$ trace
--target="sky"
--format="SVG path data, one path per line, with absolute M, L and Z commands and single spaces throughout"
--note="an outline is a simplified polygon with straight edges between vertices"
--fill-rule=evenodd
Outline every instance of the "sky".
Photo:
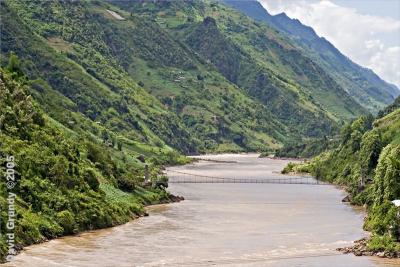
M 344 54 L 352 60 L 360 65 L 371 69 L 385 80 L 396 85 L 400 88 L 400 0 L 258 0 L 270 14 L 274 15 L 284 12 L 290 17 L 299 19 L 304 24 L 312 27 L 320 37 L 324 37 L 340 50 Z

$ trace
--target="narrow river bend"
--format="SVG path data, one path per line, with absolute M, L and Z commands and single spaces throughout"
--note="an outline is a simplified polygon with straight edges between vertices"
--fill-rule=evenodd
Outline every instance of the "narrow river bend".
M 371 266 L 400 266 L 399 261 L 339 254 L 334 248 L 351 245 L 352 241 L 367 235 L 362 229 L 364 213 L 340 202 L 345 193 L 331 186 L 270 184 L 170 184 L 170 191 L 186 198 L 184 202 L 149 207 L 150 216 L 139 219 L 118 227 L 85 233 L 78 236 L 62 238 L 26 248 L 15 260 L 5 266 L 75 266 L 79 267 L 100 266 L 120 267 L 129 266 L 303 266 L 367 267 Z M 238 163 L 219 163 L 204 161 L 171 169 L 190 173 L 222 177 L 247 177 L 267 179 L 281 175 L 278 173 L 288 161 L 282 160 L 260 159 L 254 154 L 248 155 L 229 155 L 207 156 L 213 159 L 236 161 Z

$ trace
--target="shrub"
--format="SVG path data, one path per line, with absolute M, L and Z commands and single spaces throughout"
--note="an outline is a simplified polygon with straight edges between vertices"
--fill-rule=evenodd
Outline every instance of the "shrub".
M 379 236 L 375 235 L 373 235 L 367 246 L 368 250 L 373 251 L 387 251 L 391 252 L 400 251 L 400 245 L 396 243 L 394 239 L 388 235 Z
M 380 204 L 385 200 L 391 200 L 396 199 L 400 197 L 400 165 L 397 160 L 400 159 L 400 145 L 389 145 L 385 147 L 380 155 L 377 167 L 376 166 L 374 181 L 375 187 L 376 203 Z
M 97 174 L 95 170 L 91 168 L 85 168 L 83 172 L 83 175 L 84 179 L 90 187 L 92 190 L 97 191 L 99 190 L 99 182 L 97 178 Z
M 389 201 L 387 200 L 380 204 L 375 203 L 369 211 L 364 227 L 368 230 L 372 231 L 372 232 L 380 235 L 389 234 L 392 229 L 397 228 L 399 224 L 397 216 L 397 208 Z
M 289 162 L 284 168 L 281 172 L 282 174 L 286 174 L 294 171 L 294 168 L 296 164 L 292 162 Z
M 379 156 L 382 149 L 381 138 L 377 131 L 371 131 L 364 134 L 362 139 L 360 152 L 361 174 L 364 178 L 372 172 L 377 165 Z
M 131 192 L 134 190 L 135 190 L 136 183 L 135 179 L 136 180 L 131 174 L 127 174 L 119 176 L 117 180 L 118 186 L 121 190 Z
M 58 213 L 57 214 L 56 219 L 60 226 L 63 227 L 64 231 L 64 234 L 70 234 L 76 231 L 77 231 L 76 226 L 76 224 L 74 216 L 70 211 L 66 210 L 65 210 Z

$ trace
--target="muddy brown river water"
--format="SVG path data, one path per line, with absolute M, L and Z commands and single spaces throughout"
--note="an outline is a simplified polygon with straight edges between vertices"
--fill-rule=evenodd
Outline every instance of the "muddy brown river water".
M 273 184 L 170 184 L 170 191 L 186 198 L 183 202 L 149 207 L 150 215 L 118 227 L 85 233 L 78 236 L 66 237 L 26 248 L 14 261 L 3 266 L 75 266 L 79 267 L 100 266 L 120 267 L 129 266 L 275 266 L 279 267 L 296 266 L 310 267 L 314 266 L 341 267 L 400 266 L 400 261 L 349 255 L 344 255 L 334 250 L 338 247 L 348 246 L 355 240 L 367 235 L 362 229 L 364 212 L 341 202 L 345 194 L 333 186 Z M 279 172 L 288 161 L 284 160 L 260 159 L 254 154 L 248 155 L 228 155 L 206 156 L 212 159 L 236 161 L 235 163 L 200 162 L 170 169 L 191 173 L 221 177 L 248 177 L 264 179 L 280 176 Z

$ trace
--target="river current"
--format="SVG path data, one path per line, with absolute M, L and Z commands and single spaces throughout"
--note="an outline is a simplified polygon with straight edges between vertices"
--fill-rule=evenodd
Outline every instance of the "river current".
M 369 234 L 362 230 L 364 211 L 341 202 L 344 192 L 330 185 L 260 184 L 243 183 L 231 184 L 199 184 L 191 183 L 181 184 L 171 183 L 169 189 L 172 193 L 184 196 L 185 200 L 179 203 L 153 206 L 148 208 L 150 215 L 117 227 L 83 233 L 78 236 L 71 236 L 28 247 L 10 263 L 3 266 L 72 266 L 76 267 L 107 266 L 113 267 L 136 266 L 268 266 L 285 267 L 289 266 L 366 267 L 400 266 L 400 261 L 341 254 L 334 249 L 351 245 L 353 241 L 361 238 Z M 279 172 L 289 161 L 283 160 L 260 158 L 255 154 L 237 155 L 226 155 L 202 156 L 202 158 L 229 161 L 224 163 L 208 161 L 202 161 L 189 165 L 169 168 L 171 170 L 218 177 L 251 178 L 265 179 L 283 177 Z

